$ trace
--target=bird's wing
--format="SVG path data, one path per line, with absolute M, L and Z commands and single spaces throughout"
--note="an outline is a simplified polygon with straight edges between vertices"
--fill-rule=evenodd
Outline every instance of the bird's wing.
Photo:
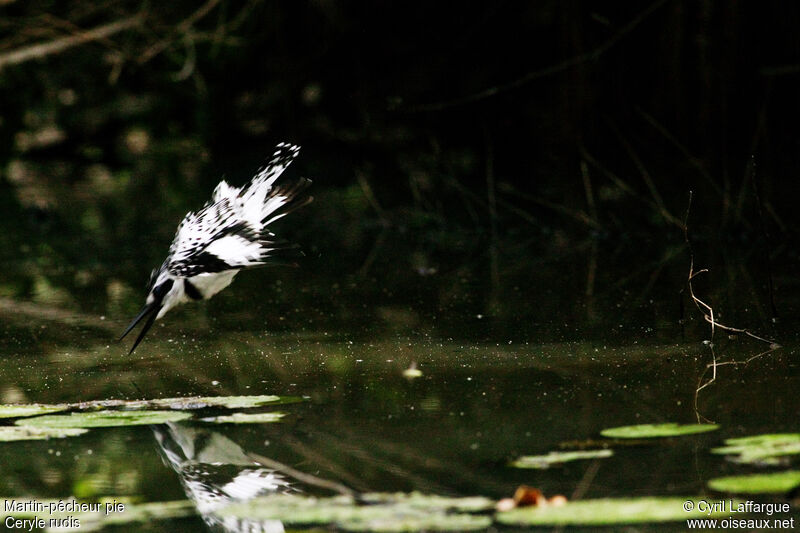
M 202 273 L 208 273 L 219 272 L 232 269 L 236 258 L 213 253 L 208 249 L 213 243 L 220 240 L 237 231 L 237 218 L 228 200 L 224 199 L 211 204 L 196 212 L 189 212 L 181 222 L 170 248 L 167 263 L 167 270 L 176 276 L 189 277 Z
M 311 200 L 298 201 L 298 195 L 309 184 L 310 180 L 300 180 L 291 185 L 273 186 L 274 182 L 297 155 L 300 147 L 281 142 L 266 166 L 247 185 L 240 189 L 221 182 L 215 190 L 211 201 L 199 211 L 188 213 L 181 223 L 171 246 L 167 268 L 173 274 L 184 277 L 262 265 L 276 250 L 288 248 L 287 244 L 279 240 L 268 230 L 267 225 Z

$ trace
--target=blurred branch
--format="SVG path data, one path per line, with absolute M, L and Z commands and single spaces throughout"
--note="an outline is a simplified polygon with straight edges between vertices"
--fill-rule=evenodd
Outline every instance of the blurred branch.
M 52 55 L 58 54 L 68 49 L 84 43 L 103 39 L 140 24 L 142 18 L 137 15 L 97 27 L 48 42 L 24 47 L 0 55 L 0 71 L 6 66 L 18 64 L 35 59 L 40 59 Z
M 636 152 L 631 144 L 622 134 L 615 124 L 610 123 L 611 128 L 617 136 L 624 149 L 628 154 L 634 165 L 640 173 L 642 179 L 651 195 L 653 204 L 664 219 L 670 223 L 681 229 L 685 227 L 679 219 L 670 213 L 658 190 L 652 177 L 641 159 Z
M 479 92 L 446 101 L 409 106 L 407 111 L 413 112 L 440 111 L 446 109 L 480 101 L 510 90 L 516 89 L 534 80 L 552 75 L 563 71 L 575 66 L 597 59 L 638 26 L 654 12 L 669 0 L 656 0 L 637 15 L 618 31 L 604 42 L 592 50 L 569 58 L 559 63 L 530 72 L 518 79 L 505 84 L 491 87 Z
M 138 64 L 144 64 L 170 47 L 175 40 L 180 36 L 185 36 L 195 23 L 204 17 L 219 4 L 220 0 L 209 0 L 177 25 L 170 36 L 157 42 L 144 51 L 138 59 Z
M 381 219 L 382 221 L 386 222 L 386 213 L 378 201 L 363 170 L 356 170 L 355 175 L 365 197 Z
M 503 193 L 519 199 L 526 200 L 554 211 L 580 222 L 593 229 L 598 230 L 603 229 L 602 225 L 596 219 L 577 209 L 573 209 L 565 205 L 548 200 L 544 197 L 536 196 L 522 192 L 507 183 L 503 183 L 498 190 Z M 522 217 L 525 212 L 519 212 L 522 210 L 513 209 L 513 204 L 498 199 L 497 204 Z M 530 222 L 536 224 L 531 218 Z
M 782 65 L 770 66 L 763 67 L 759 70 L 759 74 L 766 76 L 775 76 L 792 75 L 800 73 L 800 65 L 796 64 L 790 64 L 786 65 Z
M 670 132 L 664 125 L 659 122 L 651 115 L 637 105 L 634 108 L 637 114 L 641 117 L 677 149 L 678 149 L 690 164 L 697 169 L 701 176 L 705 178 L 714 190 L 722 197 L 724 193 L 720 187 L 714 180 L 704 165 L 701 159 L 693 155 L 687 147 L 679 141 L 677 137 Z

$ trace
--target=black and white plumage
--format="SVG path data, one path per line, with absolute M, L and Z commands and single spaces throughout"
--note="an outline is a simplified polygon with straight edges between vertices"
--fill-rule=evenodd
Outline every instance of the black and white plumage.
M 121 340 L 143 319 L 149 316 L 130 352 L 132 353 L 155 321 L 161 318 L 173 307 L 192 300 L 208 299 L 229 285 L 240 269 L 265 265 L 276 253 L 289 247 L 269 230 L 269 224 L 311 201 L 312 197 L 303 197 L 299 194 L 310 184 L 310 180 L 302 179 L 287 185 L 273 185 L 299 152 L 299 146 L 280 142 L 266 166 L 255 175 L 249 183 L 239 189 L 222 180 L 216 187 L 211 200 L 199 211 L 188 213 L 179 225 L 167 257 L 159 269 L 154 269 L 149 280 L 147 302 L 122 335 Z
M 167 422 L 163 425 L 152 426 L 154 433 L 165 463 L 177 473 L 188 497 L 194 504 L 203 521 L 214 531 L 223 531 L 231 533 L 284 533 L 284 526 L 279 520 L 242 518 L 217 514 L 216 511 L 234 503 L 243 503 L 258 497 L 276 494 L 292 494 L 300 492 L 286 477 L 276 470 L 265 466 L 255 457 L 228 436 L 204 427 L 194 427 L 188 424 Z

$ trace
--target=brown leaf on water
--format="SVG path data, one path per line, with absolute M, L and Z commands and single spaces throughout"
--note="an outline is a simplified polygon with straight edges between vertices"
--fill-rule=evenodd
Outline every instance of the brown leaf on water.
M 546 503 L 546 499 L 540 490 L 526 485 L 521 485 L 515 491 L 513 499 L 517 507 L 532 506 L 539 506 Z
M 525 485 L 520 485 L 515 492 L 513 498 L 504 498 L 498 501 L 496 505 L 496 510 L 500 512 L 507 511 L 519 507 L 531 507 L 562 506 L 567 503 L 567 498 L 562 495 L 556 495 L 550 498 L 545 497 L 541 490 Z

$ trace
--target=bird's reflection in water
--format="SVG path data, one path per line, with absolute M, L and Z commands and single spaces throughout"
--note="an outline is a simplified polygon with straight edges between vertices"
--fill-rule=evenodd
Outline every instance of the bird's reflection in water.
M 201 517 L 213 531 L 261 533 L 275 533 L 284 531 L 283 524 L 277 520 L 254 520 L 218 516 L 213 512 L 231 503 L 243 502 L 259 496 L 278 492 L 283 493 L 297 492 L 281 474 L 260 464 L 232 440 L 216 431 L 180 423 L 169 423 L 152 427 L 165 462 L 177 472 L 189 499 L 194 502 Z

